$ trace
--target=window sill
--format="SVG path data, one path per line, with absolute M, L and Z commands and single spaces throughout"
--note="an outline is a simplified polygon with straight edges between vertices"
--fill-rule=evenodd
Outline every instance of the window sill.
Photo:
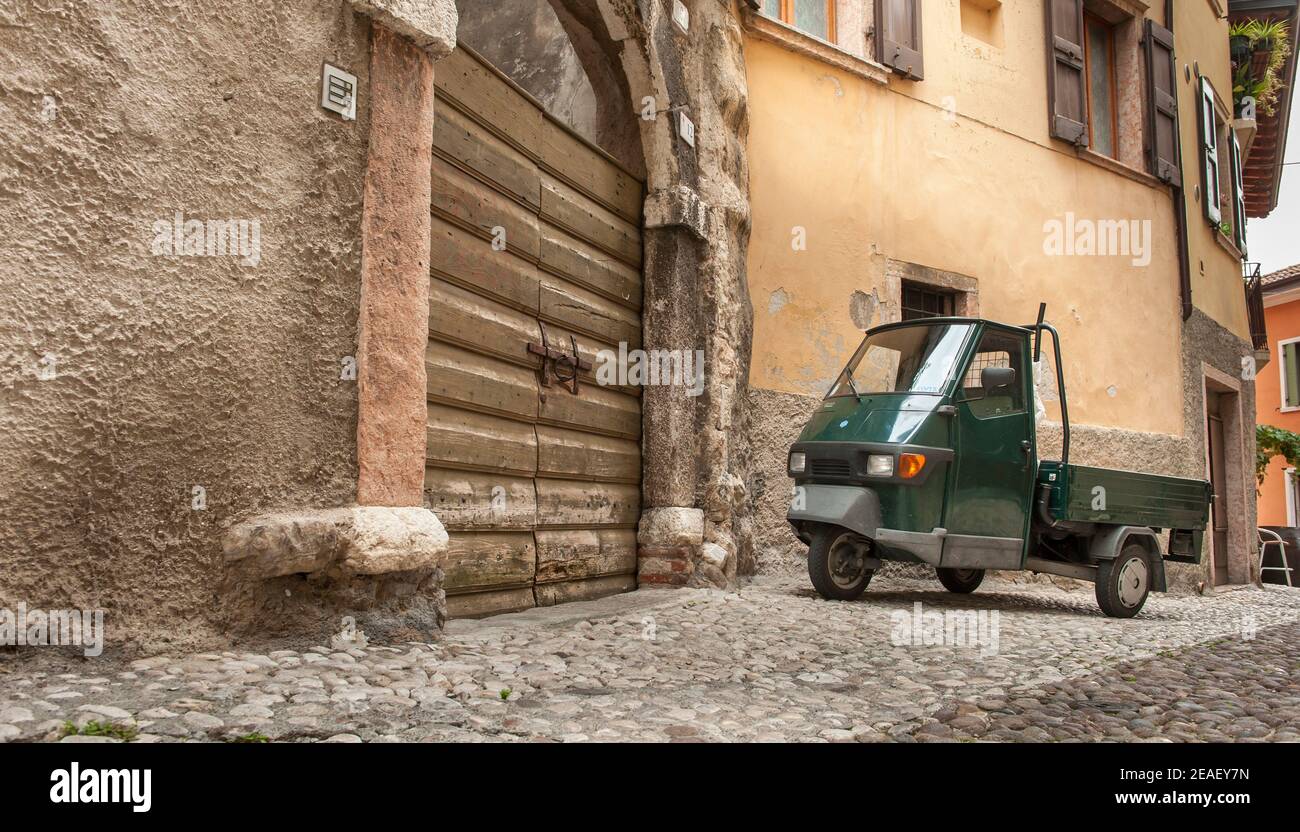
M 1117 160 L 1086 148 L 1077 148 L 1076 153 L 1079 158 L 1134 181 L 1152 188 L 1168 189 L 1169 185 L 1148 173 L 1129 166 Z
M 1229 238 L 1219 229 L 1215 228 L 1213 232 L 1216 242 L 1237 260 L 1239 261 L 1244 259 L 1242 254 L 1233 241 Z
M 849 53 L 830 43 L 807 34 L 780 21 L 775 20 L 746 6 L 742 10 L 742 21 L 745 31 L 756 38 L 774 43 L 793 52 L 816 59 L 849 73 L 882 85 L 887 85 L 890 72 L 885 66 Z

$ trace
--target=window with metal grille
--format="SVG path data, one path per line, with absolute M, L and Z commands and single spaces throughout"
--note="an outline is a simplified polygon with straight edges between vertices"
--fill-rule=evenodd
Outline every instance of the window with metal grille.
M 978 392 L 982 389 L 981 374 L 982 370 L 987 367 L 1002 368 L 1008 368 L 1012 366 L 1010 353 L 1003 351 L 997 352 L 981 352 L 976 354 L 963 381 L 963 388 Z
M 953 294 L 923 285 L 904 282 L 902 288 L 902 320 L 906 321 L 949 316 L 953 315 Z
M 989 329 L 984 333 L 962 381 L 963 395 L 968 400 L 971 411 L 979 420 L 1023 412 L 1025 407 L 1024 384 L 1026 368 L 1025 345 L 1022 339 L 1014 334 L 996 329 Z M 1015 381 L 1010 388 L 991 394 L 983 388 L 981 374 L 984 368 L 1009 368 L 1015 370 Z

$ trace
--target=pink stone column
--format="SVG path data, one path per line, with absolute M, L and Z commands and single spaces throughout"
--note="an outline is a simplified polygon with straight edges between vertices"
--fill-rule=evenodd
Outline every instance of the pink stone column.
M 377 24 L 372 27 L 369 152 L 364 188 L 358 367 L 357 504 L 395 507 L 421 505 L 425 468 L 427 410 L 425 356 L 428 334 L 432 130 L 434 117 L 433 58 L 411 41 Z

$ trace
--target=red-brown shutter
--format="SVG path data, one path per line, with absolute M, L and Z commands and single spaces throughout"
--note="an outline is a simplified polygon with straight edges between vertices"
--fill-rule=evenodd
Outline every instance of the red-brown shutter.
M 1083 0 L 1046 0 L 1046 27 L 1048 62 L 1048 89 L 1050 124 L 1050 134 L 1054 137 L 1082 146 L 1089 144 L 1086 106 L 1084 40 Z
M 875 0 L 876 53 L 878 61 L 900 74 L 915 80 L 923 80 L 923 57 L 921 11 L 921 0 Z
M 1146 22 L 1145 49 L 1147 77 L 1147 130 L 1147 147 L 1150 172 L 1159 179 L 1178 187 L 1182 184 L 1178 150 L 1179 134 L 1178 121 L 1175 46 L 1172 32 L 1149 19 Z

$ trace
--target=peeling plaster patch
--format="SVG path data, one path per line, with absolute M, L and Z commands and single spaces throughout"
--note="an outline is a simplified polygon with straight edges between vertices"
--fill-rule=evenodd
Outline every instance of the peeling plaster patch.
M 855 290 L 850 297 L 849 310 L 850 318 L 857 329 L 865 331 L 871 327 L 880 303 L 873 287 L 872 293 L 868 294 L 860 290 Z
M 1041 360 L 1040 375 L 1037 382 L 1038 395 L 1043 402 L 1055 402 L 1059 400 L 1057 385 L 1056 371 L 1050 360 L 1045 355 Z
M 770 294 L 768 313 L 775 314 L 785 307 L 789 302 L 789 296 L 782 286 Z
M 820 76 L 818 80 L 829 80 L 834 87 L 835 91 L 835 96 L 838 98 L 842 98 L 844 94 L 842 85 L 836 77 L 828 74 Z

